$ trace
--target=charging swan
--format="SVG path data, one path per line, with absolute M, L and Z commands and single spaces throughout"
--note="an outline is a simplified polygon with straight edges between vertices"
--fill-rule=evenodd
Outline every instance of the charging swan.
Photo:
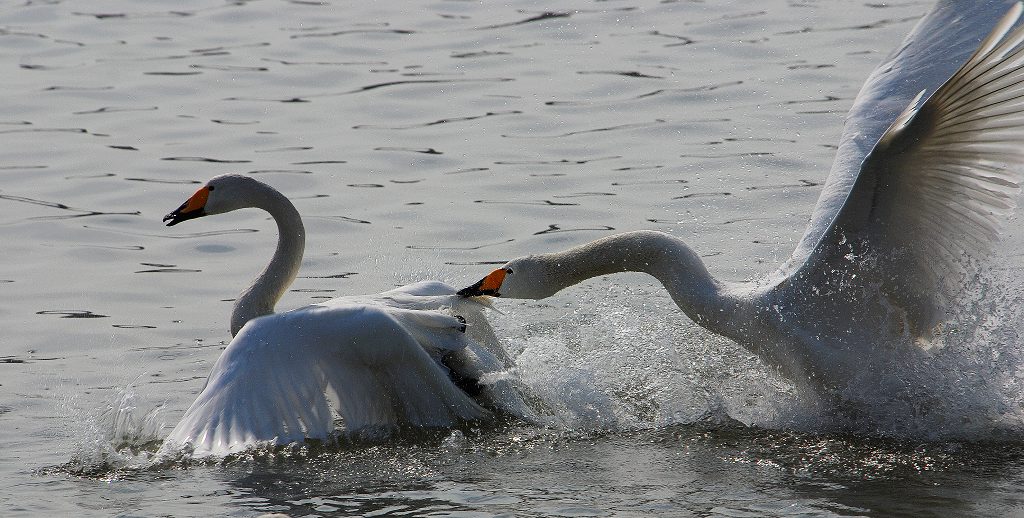
M 659 279 L 682 310 L 699 325 L 734 340 L 795 381 L 835 394 L 857 373 L 871 368 L 871 361 L 883 362 L 922 351 L 920 347 L 896 347 L 899 343 L 924 345 L 935 339 L 962 289 L 971 281 L 1016 204 L 1024 163 L 1024 31 L 1020 24 L 1022 5 L 1018 1 L 953 2 L 940 2 L 912 31 L 901 46 L 873 72 L 857 97 L 847 119 L 835 161 L 805 233 L 791 259 L 775 273 L 760 283 L 729 283 L 714 279 L 697 254 L 679 239 L 658 232 L 640 231 L 615 235 L 564 251 L 515 259 L 462 291 L 461 295 L 540 299 L 589 278 L 624 271 L 644 271 Z
M 486 373 L 505 370 L 507 360 L 481 314 L 479 303 L 468 303 L 440 282 L 421 282 L 375 295 L 342 297 L 282 313 L 274 313 L 274 306 L 297 275 L 304 249 L 304 227 L 296 209 L 281 192 L 248 176 L 224 175 L 213 178 L 164 219 L 169 226 L 191 219 L 254 206 L 269 212 L 278 225 L 278 245 L 270 263 L 236 301 L 230 320 L 233 338 L 213 368 L 204 389 L 163 443 L 165 450 L 190 450 L 194 456 L 227 455 L 259 442 L 290 443 L 310 438 L 325 439 L 335 431 L 333 412 L 340 414 L 348 431 L 375 431 L 403 426 L 446 427 L 491 416 L 489 408 L 508 408 L 518 400 L 508 385 L 500 382 L 482 386 L 477 380 Z M 467 322 L 468 318 L 472 335 L 467 337 Z

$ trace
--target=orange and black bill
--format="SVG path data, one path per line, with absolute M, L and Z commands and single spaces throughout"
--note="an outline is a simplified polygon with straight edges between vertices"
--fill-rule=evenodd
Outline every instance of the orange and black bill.
M 200 217 L 206 216 L 205 207 L 209 194 L 210 189 L 207 185 L 198 190 L 185 202 L 175 210 L 164 216 L 163 221 L 167 222 L 167 226 L 172 226 L 183 221 Z
M 457 292 L 457 294 L 464 297 L 481 296 L 491 296 L 500 297 L 499 289 L 507 273 L 506 269 L 497 269 L 478 282 Z

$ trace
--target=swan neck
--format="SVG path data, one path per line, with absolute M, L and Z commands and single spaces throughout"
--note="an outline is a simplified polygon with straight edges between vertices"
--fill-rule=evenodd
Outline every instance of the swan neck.
M 273 313 L 276 304 L 293 282 L 300 267 L 305 245 L 305 230 L 300 216 L 296 208 L 284 195 L 269 187 L 261 184 L 261 190 L 253 195 L 252 206 L 266 210 L 272 217 L 278 227 L 278 242 L 272 258 L 269 263 L 249 286 L 240 294 L 235 303 L 231 319 L 231 332 L 233 336 L 249 321 L 255 318 Z
M 732 337 L 738 333 L 732 324 L 741 318 L 742 303 L 732 288 L 715 279 L 697 254 L 681 240 L 664 233 L 652 231 L 639 231 L 619 234 L 545 257 L 544 261 L 559 271 L 548 279 L 561 279 L 554 292 L 593 277 L 628 271 L 642 272 L 653 276 L 665 287 L 676 304 L 695 322 L 715 332 Z

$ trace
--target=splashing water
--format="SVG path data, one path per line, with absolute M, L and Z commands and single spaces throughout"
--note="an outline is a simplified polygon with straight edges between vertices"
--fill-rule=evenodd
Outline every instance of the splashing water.
M 84 477 L 116 477 L 119 471 L 143 468 L 150 464 L 161 440 L 161 433 L 164 426 L 162 418 L 163 405 L 152 406 L 139 396 L 136 385 L 140 377 L 123 387 L 116 388 L 99 411 L 89 416 L 87 411 L 70 408 L 70 401 L 63 415 L 82 417 L 78 419 L 70 419 L 71 426 L 80 428 L 71 435 L 75 441 L 71 460 L 60 468 L 65 472 Z
M 507 337 L 507 345 L 517 360 L 518 374 L 552 413 L 551 422 L 570 429 L 617 430 L 653 428 L 706 421 L 739 422 L 751 426 L 815 433 L 844 433 L 931 441 L 952 440 L 1013 440 L 1024 436 L 1024 363 L 1017 324 L 1023 316 L 1014 284 L 1004 275 L 990 274 L 972 287 L 971 298 L 945 328 L 940 344 L 923 353 L 912 343 L 874 344 L 865 348 L 864 364 L 834 400 L 806 391 L 773 373 L 772 369 L 734 343 L 701 330 L 681 313 L 657 285 L 597 287 L 593 285 L 571 290 L 572 303 L 562 294 L 541 304 L 525 304 L 503 309 L 508 315 L 497 320 L 498 335 Z
M 1015 294 L 1007 274 L 992 275 L 976 284 L 971 300 L 944 331 L 940 344 L 924 354 L 900 354 L 902 343 L 866 356 L 864 367 L 842 391 L 842 407 L 795 387 L 737 344 L 701 329 L 683 316 L 659 286 L 651 284 L 587 284 L 540 303 L 504 302 L 489 317 L 517 366 L 482 382 L 509 381 L 522 390 L 527 406 L 527 423 L 494 428 L 398 434 L 367 443 L 366 438 L 342 434 L 327 443 L 290 447 L 257 446 L 237 459 L 300 458 L 397 441 L 428 442 L 446 448 L 479 442 L 481 435 L 507 434 L 508 447 L 530 437 L 536 440 L 649 430 L 668 430 L 697 425 L 734 433 L 737 427 L 813 434 L 853 434 L 902 440 L 947 441 L 1019 440 L 1024 432 L 1024 362 L 1016 323 L 1022 321 Z M 139 394 L 135 381 L 115 390 L 100 409 L 87 418 L 74 420 L 75 453 L 61 471 L 85 477 L 111 478 L 127 472 L 162 466 L 191 464 L 185 457 L 167 458 L 157 456 L 164 425 L 161 405 L 154 405 Z M 89 411 L 74 408 L 70 399 L 64 415 L 80 415 Z

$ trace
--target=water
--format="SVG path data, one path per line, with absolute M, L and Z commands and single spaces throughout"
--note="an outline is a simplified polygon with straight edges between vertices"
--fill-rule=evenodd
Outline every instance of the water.
M 657 228 L 685 238 L 725 280 L 755 279 L 785 259 L 801 233 L 831 160 L 845 112 L 866 75 L 927 10 L 928 2 L 645 2 L 486 3 L 154 2 L 24 2 L 0 7 L 0 63 L 5 93 L 0 112 L 0 233 L 3 245 L 0 279 L 0 515 L 251 516 L 277 511 L 293 516 L 647 516 L 1024 515 L 1019 380 L 1014 306 L 1002 298 L 989 299 L 979 331 L 945 352 L 908 387 L 928 386 L 928 373 L 943 373 L 930 396 L 901 395 L 860 428 L 836 422 L 746 352 L 688 322 L 648 278 L 633 274 L 593 282 L 540 303 L 503 302 L 493 321 L 520 365 L 518 374 L 552 410 L 546 427 L 514 423 L 367 443 L 296 447 L 209 463 L 152 465 L 147 455 L 191 402 L 226 341 L 230 300 L 270 256 L 274 228 L 264 215 L 248 210 L 166 229 L 159 220 L 207 178 L 227 171 L 253 174 L 289 194 L 306 218 L 308 247 L 301 275 L 280 308 L 344 294 L 369 293 L 428 277 L 464 286 L 511 256 L 563 248 L 618 231 Z M 1014 248 L 1003 253 L 1010 274 L 1019 257 Z M 882 387 L 864 401 L 885 401 Z

